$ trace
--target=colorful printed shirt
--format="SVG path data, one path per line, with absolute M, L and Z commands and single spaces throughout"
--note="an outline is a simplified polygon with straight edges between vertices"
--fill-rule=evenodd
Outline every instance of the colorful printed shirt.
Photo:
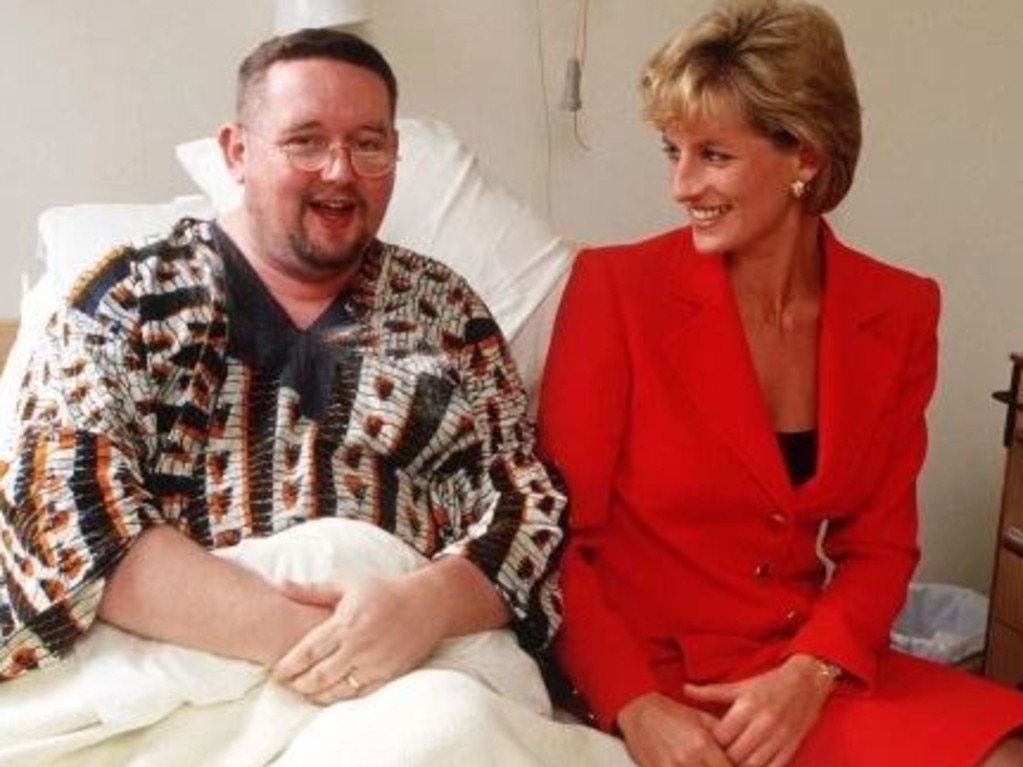
M 499 328 L 467 283 L 442 264 L 390 244 L 373 243 L 351 291 L 339 297 L 309 329 L 297 330 L 217 224 L 183 220 L 167 239 L 140 249 L 124 248 L 111 253 L 77 283 L 64 308 L 55 315 L 26 375 L 19 404 L 20 429 L 13 455 L 0 468 L 0 680 L 65 657 L 95 618 L 106 578 L 144 529 L 167 522 L 212 551 L 252 536 L 268 536 L 315 517 L 340 516 L 373 521 L 429 557 L 463 554 L 483 571 L 509 605 L 523 645 L 537 649 L 550 639 L 561 618 L 552 564 L 563 535 L 559 522 L 566 500 L 537 458 L 523 390 Z

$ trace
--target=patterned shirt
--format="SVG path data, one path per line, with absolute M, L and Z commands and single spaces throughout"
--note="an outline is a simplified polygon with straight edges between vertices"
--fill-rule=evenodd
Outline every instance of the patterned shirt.
M 354 285 L 305 330 L 296 329 L 216 223 L 182 220 L 167 239 L 140 249 L 116 249 L 80 280 L 48 326 L 46 341 L 34 354 L 19 400 L 19 431 L 13 454 L 0 468 L 0 680 L 65 657 L 95 617 L 106 579 L 140 533 L 155 524 L 168 523 L 212 551 L 252 536 L 268 536 L 315 517 L 340 516 L 373 521 L 429 557 L 463 555 L 479 567 L 507 602 L 523 645 L 535 649 L 548 642 L 561 618 L 552 564 L 563 535 L 559 522 L 566 501 L 534 454 L 534 433 L 526 415 L 526 398 L 498 326 L 465 281 L 437 261 L 376 241 L 367 252 Z

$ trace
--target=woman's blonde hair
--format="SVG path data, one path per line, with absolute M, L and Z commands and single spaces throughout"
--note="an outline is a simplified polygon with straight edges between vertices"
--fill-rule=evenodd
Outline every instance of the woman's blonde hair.
M 824 213 L 836 207 L 851 187 L 861 144 L 861 112 L 853 75 L 839 26 L 827 12 L 809 3 L 780 0 L 740 0 L 718 6 L 689 29 L 679 33 L 651 58 L 643 73 L 641 83 L 645 117 L 662 131 L 670 124 L 712 114 L 722 107 L 736 105 L 754 130 L 771 139 L 778 147 L 796 149 L 806 146 L 814 152 L 820 167 L 802 199 L 809 213 Z

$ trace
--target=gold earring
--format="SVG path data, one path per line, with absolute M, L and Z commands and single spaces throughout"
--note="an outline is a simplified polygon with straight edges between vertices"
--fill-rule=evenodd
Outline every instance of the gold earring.
M 799 178 L 791 183 L 790 188 L 793 197 L 798 200 L 803 198 L 807 189 L 807 183 Z

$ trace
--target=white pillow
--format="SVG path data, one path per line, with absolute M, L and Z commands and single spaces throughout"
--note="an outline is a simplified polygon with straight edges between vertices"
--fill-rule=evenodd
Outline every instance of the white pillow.
M 175 147 L 175 154 L 180 164 L 189 176 L 210 200 L 217 214 L 223 214 L 240 206 L 242 199 L 242 188 L 229 173 L 217 138 L 205 137 L 180 144 Z
M 34 345 L 43 335 L 47 321 L 58 306 L 58 293 L 54 286 L 53 273 L 47 270 L 41 278 L 22 298 L 18 328 L 14 342 L 9 350 L 0 380 L 0 457 L 6 456 L 13 440 L 16 408 L 20 389 Z
M 55 287 L 62 296 L 67 292 L 82 273 L 112 247 L 124 244 L 142 245 L 166 236 L 173 224 L 182 217 L 209 218 L 214 214 L 208 199 L 201 195 L 187 195 L 163 203 L 89 204 L 56 207 L 45 210 L 38 218 L 38 229 L 40 241 L 39 256 L 46 262 L 46 268 L 53 276 Z
M 575 251 L 551 230 L 549 224 L 481 172 L 477 158 L 443 122 L 403 118 L 396 121 L 400 139 L 400 159 L 392 200 L 380 232 L 381 238 L 443 261 L 468 280 L 490 308 L 509 341 L 528 391 L 536 388 L 546 352 L 554 310 Z M 177 146 L 176 154 L 188 175 L 211 200 L 217 212 L 224 212 L 240 205 L 242 188 L 230 177 L 216 138 L 204 138 Z

